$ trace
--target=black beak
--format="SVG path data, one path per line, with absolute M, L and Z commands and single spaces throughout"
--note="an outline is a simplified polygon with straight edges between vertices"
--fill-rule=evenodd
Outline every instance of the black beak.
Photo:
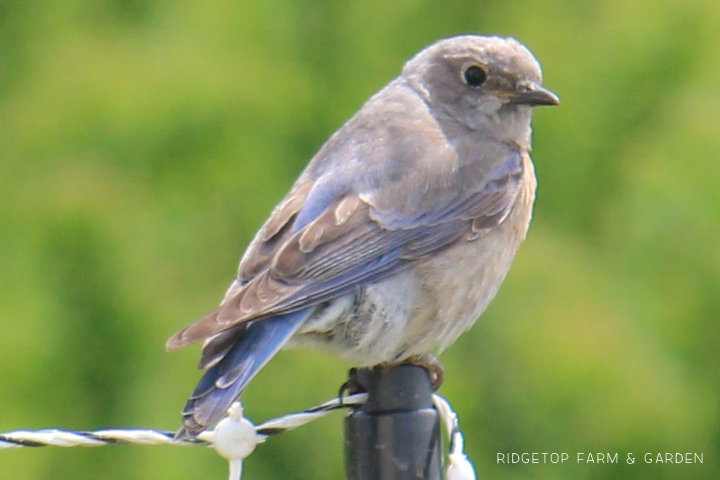
M 540 106 L 544 105 L 549 106 L 554 106 L 559 105 L 560 101 L 558 96 L 556 94 L 540 85 L 531 84 L 529 85 L 524 85 L 519 87 L 508 95 L 511 103 L 519 105 Z

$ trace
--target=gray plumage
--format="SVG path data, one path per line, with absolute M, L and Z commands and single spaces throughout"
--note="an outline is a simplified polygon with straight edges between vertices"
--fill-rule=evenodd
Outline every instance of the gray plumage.
M 418 354 L 442 351 L 475 321 L 496 293 L 528 228 L 537 184 L 529 152 L 531 107 L 558 104 L 558 97 L 543 88 L 540 67 L 531 53 L 515 40 L 496 37 L 464 36 L 438 41 L 407 62 L 401 75 L 377 93 L 324 144 L 257 234 L 242 259 L 237 276 L 218 309 L 177 333 L 166 344 L 170 350 L 205 340 L 200 366 L 207 371 L 184 410 L 184 430 L 193 435 L 218 419 L 255 374 L 283 345 L 321 347 L 358 366 L 400 362 Z

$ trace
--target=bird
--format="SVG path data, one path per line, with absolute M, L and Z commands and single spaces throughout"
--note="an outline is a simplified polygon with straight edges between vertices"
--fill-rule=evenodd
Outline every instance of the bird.
M 325 142 L 256 234 L 243 255 L 237 273 L 218 308 L 173 335 L 166 343 L 168 351 L 204 341 L 198 367 L 205 372 L 185 405 L 179 438 L 195 436 L 219 420 L 260 369 L 283 347 L 309 347 L 324 350 L 359 367 L 408 363 L 431 364 L 427 356 L 441 353 L 475 322 L 496 294 L 529 227 L 537 182 L 530 156 L 532 107 L 559 104 L 559 97 L 542 85 L 541 67 L 531 52 L 515 39 L 496 36 L 464 35 L 438 40 L 407 61 L 399 75 L 375 94 Z

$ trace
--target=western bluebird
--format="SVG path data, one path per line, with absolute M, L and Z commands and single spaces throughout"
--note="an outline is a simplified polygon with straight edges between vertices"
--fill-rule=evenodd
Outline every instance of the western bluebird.
M 537 184 L 529 155 L 531 107 L 560 103 L 556 95 L 542 87 L 540 66 L 529 50 L 514 39 L 468 35 L 442 40 L 421 51 L 404 65 L 402 74 L 369 99 L 360 110 L 324 144 L 251 242 L 241 261 L 238 272 L 219 308 L 174 335 L 166 344 L 170 351 L 204 339 L 199 367 L 206 371 L 185 406 L 180 436 L 195 435 L 219 419 L 254 376 L 283 345 L 321 347 L 358 366 L 400 363 L 444 350 L 475 321 L 495 295 L 528 228 Z

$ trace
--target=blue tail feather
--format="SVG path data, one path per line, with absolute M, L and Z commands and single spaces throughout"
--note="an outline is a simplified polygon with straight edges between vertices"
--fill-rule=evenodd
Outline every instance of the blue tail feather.
M 310 314 L 310 309 L 270 318 L 252 323 L 247 328 L 240 331 L 237 339 L 222 360 L 204 374 L 187 402 L 183 411 L 183 427 L 177 434 L 178 438 L 196 435 L 222 417 L 231 404 L 242 392 L 249 382 L 258 372 L 280 349 Z

